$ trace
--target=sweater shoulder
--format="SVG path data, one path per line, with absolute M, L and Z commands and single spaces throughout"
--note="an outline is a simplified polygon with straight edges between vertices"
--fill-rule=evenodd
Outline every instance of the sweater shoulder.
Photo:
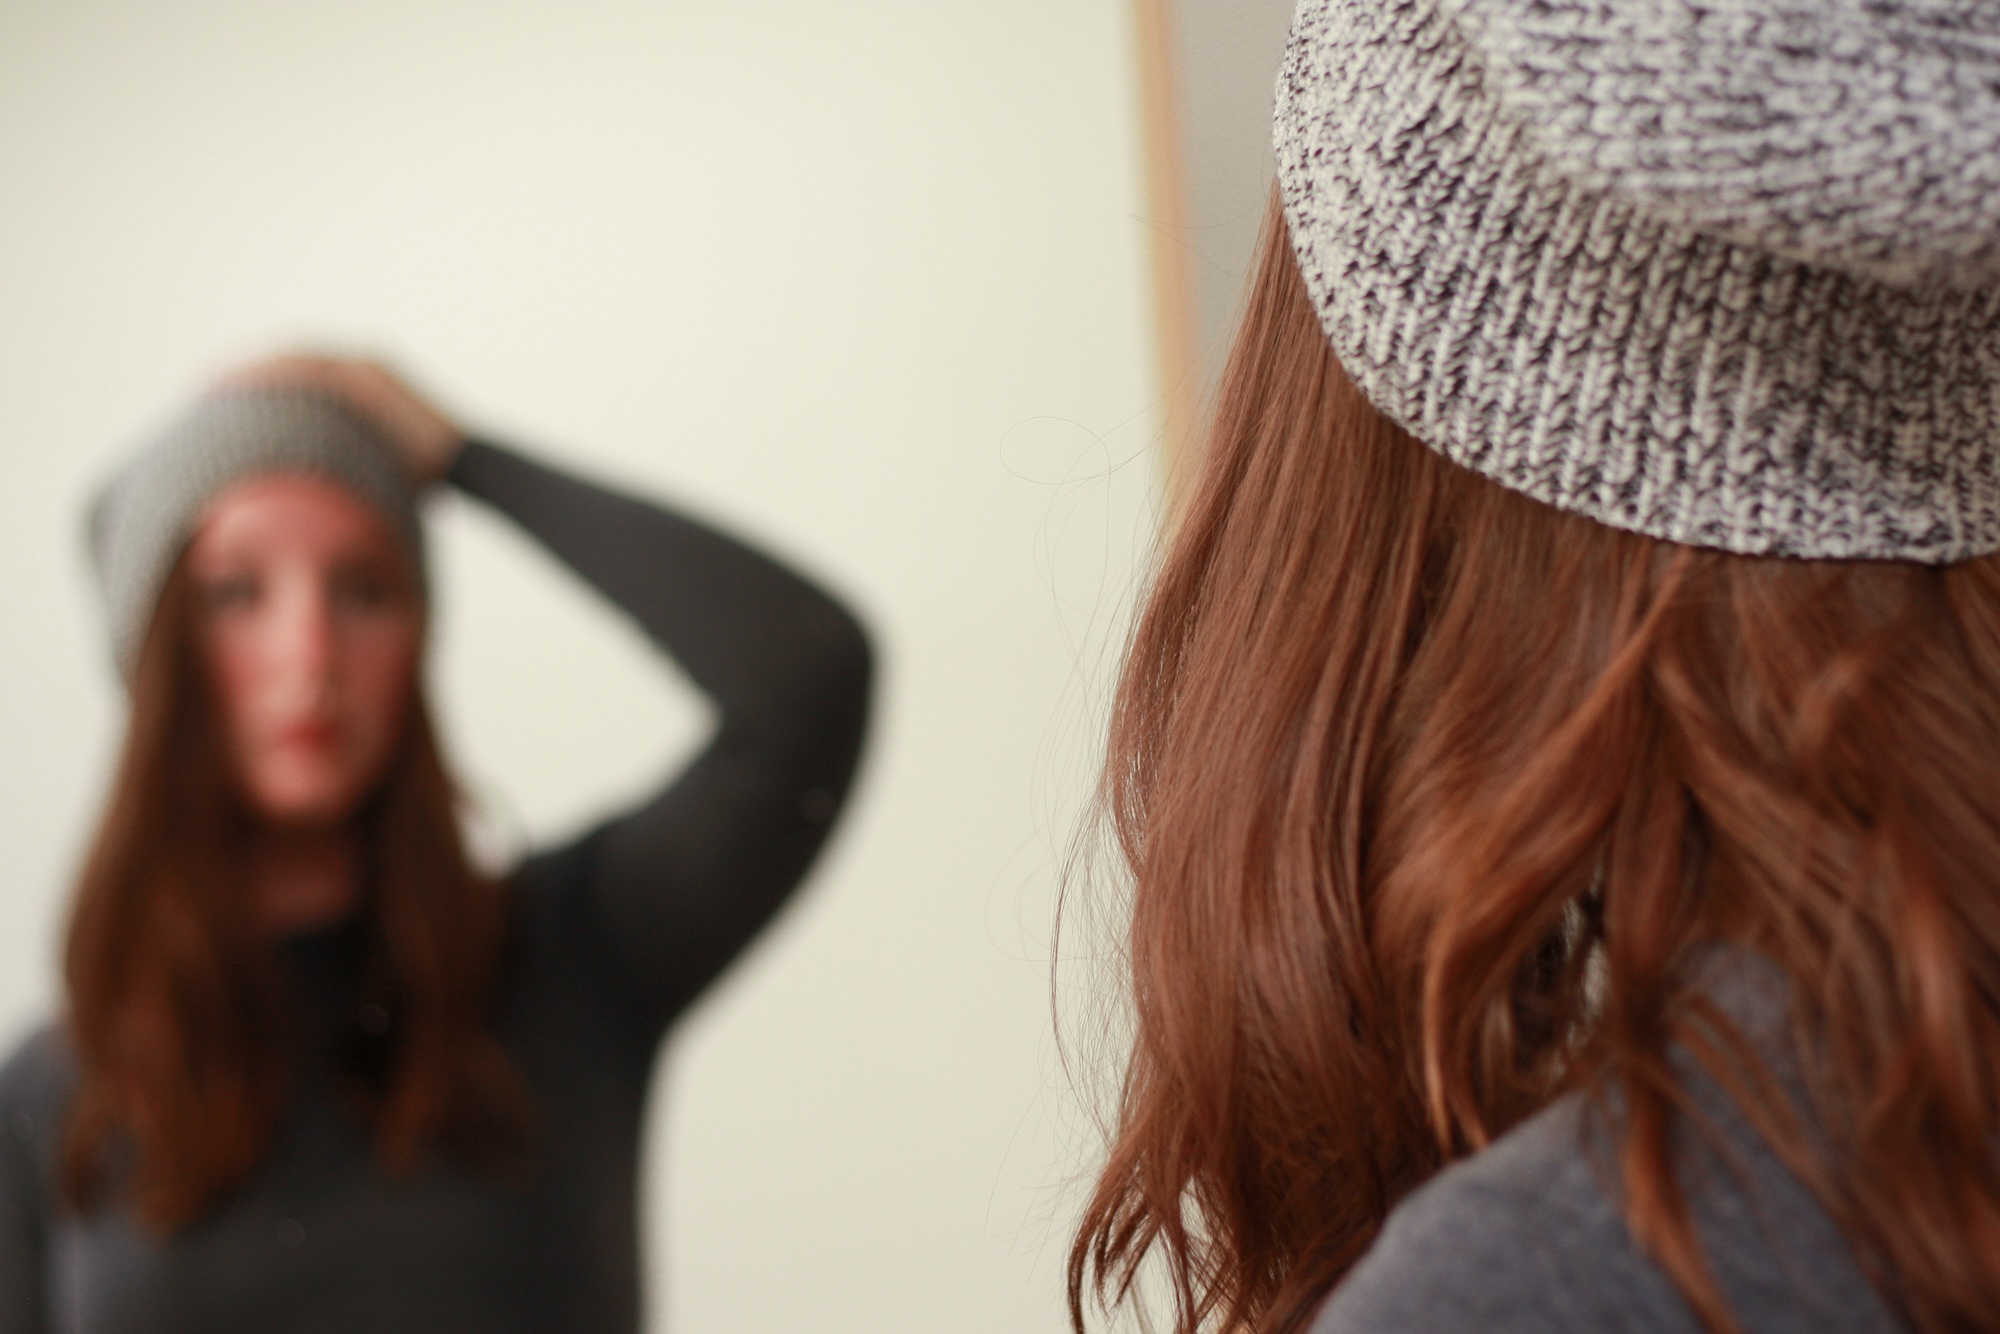
M 1674 1283 L 1633 1238 L 1624 1221 L 1612 1116 L 1597 1103 L 1575 1094 L 1552 1105 L 1478 1153 L 1442 1171 L 1394 1210 L 1376 1244 L 1325 1303 L 1311 1334 L 1377 1334 L 1388 1331 L 1621 1331 L 1633 1334 L 1696 1334 L 1703 1327 Z M 1688 1083 L 1713 1135 L 1680 1124 L 1674 1153 L 1704 1259 L 1739 1326 L 1753 1334 L 1902 1334 L 1907 1328 L 1872 1286 L 1850 1241 L 1713 1083 L 1696 1075 Z
M 1696 1334 L 1699 1328 L 1662 1274 L 1640 1257 L 1602 1183 L 1604 1135 L 1586 1102 L 1566 1098 L 1487 1147 L 1439 1173 L 1395 1208 L 1374 1246 L 1323 1306 L 1311 1334 L 1372 1334 L 1390 1330 L 1485 1331 L 1614 1330 Z
M 70 1097 L 77 1079 L 76 1065 L 70 1045 L 59 1024 L 47 1021 L 29 1031 L 18 1040 L 4 1062 L 0 1062 L 0 1110 L 10 1115 L 58 1106 Z
M 63 1120 L 77 1083 L 77 1071 L 71 1048 L 59 1025 L 50 1023 L 35 1028 L 19 1041 L 0 1068 L 0 1143 L 5 1145 L 4 1157 L 11 1166 L 0 1167 L 0 1175 L 11 1177 L 19 1170 L 42 1176 L 52 1170 Z

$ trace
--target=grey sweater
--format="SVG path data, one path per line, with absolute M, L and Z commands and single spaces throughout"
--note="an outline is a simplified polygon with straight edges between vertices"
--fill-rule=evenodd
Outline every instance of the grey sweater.
M 330 1048 L 354 1004 L 352 933 L 338 929 L 285 943 L 304 1061 L 296 1099 L 265 1164 L 214 1212 L 168 1238 L 152 1234 L 115 1206 L 79 1218 L 56 1202 L 52 1174 L 75 1071 L 58 1027 L 33 1035 L 0 1072 L 0 1334 L 240 1334 L 634 1331 L 640 1323 L 635 1174 L 649 1073 L 664 1030 L 785 900 L 820 846 L 848 785 L 864 730 L 871 657 L 858 623 L 824 593 L 784 568 L 701 525 L 548 470 L 488 445 L 464 451 L 450 480 L 509 516 L 639 624 L 717 704 L 720 724 L 708 748 L 659 795 L 569 844 L 531 857 L 513 877 L 510 958 L 493 1023 L 533 1097 L 537 1131 L 526 1178 L 511 1181 L 437 1161 L 400 1180 L 377 1172 L 367 1132 L 342 1110 Z
M 1596 1106 L 1574 1096 L 1549 1107 L 1479 1153 L 1444 1170 L 1395 1209 L 1377 1243 L 1322 1306 L 1310 1334 L 1517 1334 L 1598 1331 L 1620 1334 L 1699 1334 L 1701 1326 L 1666 1274 L 1634 1245 L 1614 1200 L 1618 1176 L 1609 1126 Z M 1721 1132 L 1718 1143 L 1688 1131 L 1678 1137 L 1679 1168 L 1710 1269 L 1744 1334 L 1902 1334 L 1906 1329 L 1871 1286 L 1850 1245 L 1810 1193 L 1771 1153 L 1719 1086 L 1681 1063 L 1697 1108 Z M 1767 964 L 1741 955 L 1721 963 L 1708 993 L 1787 1078 L 1782 1039 L 1784 986 Z

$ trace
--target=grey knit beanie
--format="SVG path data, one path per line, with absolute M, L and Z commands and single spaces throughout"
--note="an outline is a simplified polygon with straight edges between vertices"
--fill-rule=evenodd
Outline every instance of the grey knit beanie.
M 162 587 L 210 502 L 230 485 L 256 475 L 292 472 L 322 476 L 346 486 L 377 508 L 409 551 L 421 581 L 424 572 L 423 539 L 415 498 L 391 446 L 374 428 L 330 398 L 296 388 L 258 388 L 219 392 L 203 398 L 156 436 L 99 493 L 89 515 L 89 538 L 116 660 L 128 680 L 136 666 Z
M 1751 554 L 1947 562 L 2000 550 L 2000 3 L 1965 0 L 1301 0 L 1278 85 L 1274 144 L 1291 243 L 1333 349 L 1371 402 L 1441 454 L 1510 488 L 1573 513 L 1663 539 Z

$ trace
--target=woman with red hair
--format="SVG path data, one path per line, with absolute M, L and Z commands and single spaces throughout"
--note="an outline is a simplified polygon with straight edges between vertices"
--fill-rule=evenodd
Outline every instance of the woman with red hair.
M 0 1068 L 0 1330 L 7 1334 L 145 1334 L 150 1331 L 635 1331 L 640 1323 L 635 1174 L 645 1098 L 662 1033 L 778 909 L 808 867 L 845 795 L 864 731 L 871 655 L 857 622 L 799 575 L 700 524 L 473 440 L 379 366 L 288 357 L 248 369 L 205 396 L 110 483 L 92 513 L 91 540 L 132 708 L 123 753 L 71 912 L 63 1015 Z M 634 621 L 715 703 L 719 720 L 707 748 L 656 796 L 493 881 L 469 863 L 419 676 L 429 605 L 417 491 L 442 481 L 504 513 Z
M 1136 632 L 1115 712 L 1104 800 L 1133 882 L 1127 957 L 1135 1033 L 1110 1151 L 1070 1257 L 1072 1314 L 1163 1285 L 1178 1332 L 2000 1330 L 2000 33 L 1992 7 L 1847 0 L 1303 0 L 1277 88 L 1278 199 L 1193 493 Z

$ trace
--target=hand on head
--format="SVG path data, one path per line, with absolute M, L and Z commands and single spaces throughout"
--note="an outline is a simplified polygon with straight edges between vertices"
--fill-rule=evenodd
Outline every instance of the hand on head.
M 291 353 L 255 361 L 227 373 L 213 385 L 217 391 L 248 387 L 293 387 L 318 392 L 335 399 L 373 425 L 394 446 L 409 477 L 419 488 L 442 478 L 464 442 L 458 426 L 387 367 L 377 362 L 308 353 Z

